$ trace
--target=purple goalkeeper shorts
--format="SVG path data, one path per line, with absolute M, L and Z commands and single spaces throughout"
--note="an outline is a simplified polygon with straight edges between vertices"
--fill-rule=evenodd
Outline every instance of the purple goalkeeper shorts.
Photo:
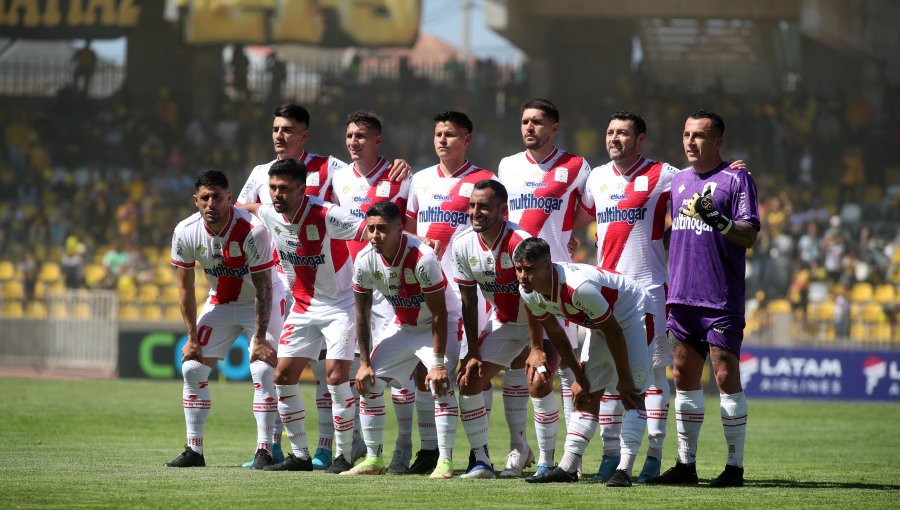
M 739 356 L 742 342 L 745 320 L 743 316 L 725 311 L 708 308 L 684 305 L 672 304 L 669 308 L 667 323 L 667 330 L 679 341 L 694 348 L 699 354 L 705 358 L 709 351 L 709 346 L 713 345 Z

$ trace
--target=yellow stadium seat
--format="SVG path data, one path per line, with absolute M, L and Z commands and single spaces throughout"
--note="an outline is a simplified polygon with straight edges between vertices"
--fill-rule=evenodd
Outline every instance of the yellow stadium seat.
M 161 299 L 162 304 L 169 305 L 179 305 L 179 288 L 173 285 L 168 285 L 162 288 Z
M 26 314 L 29 318 L 34 319 L 46 319 L 48 315 L 47 307 L 43 301 L 30 301 L 27 306 L 26 310 Z
M 851 301 L 858 303 L 864 303 L 873 300 L 873 290 L 872 285 L 866 282 L 861 282 L 853 285 L 851 292 Z
M 6 260 L 0 260 L 0 282 L 5 282 L 11 280 L 15 277 L 16 273 L 16 268 L 14 264 L 10 261 Z
M 147 283 L 140 286 L 138 293 L 138 301 L 142 304 L 158 304 L 160 295 L 159 287 L 153 284 Z
M 182 317 L 179 305 L 170 305 L 166 307 L 165 320 L 171 322 L 182 322 Z
M 126 304 L 120 306 L 119 311 L 119 317 L 120 321 L 135 321 L 139 320 L 139 315 L 138 310 L 136 306 L 132 304 Z
M 76 319 L 85 320 L 90 319 L 92 315 L 92 311 L 90 305 L 82 302 L 83 303 L 77 303 L 73 308 L 71 316 Z
M 832 301 L 827 301 L 819 304 L 816 309 L 815 319 L 819 321 L 826 322 L 833 322 L 835 315 L 835 305 Z
M 4 300 L 21 300 L 24 296 L 24 287 L 22 282 L 16 280 L 12 280 L 7 282 L 3 286 L 3 296 Z
M 50 312 L 50 317 L 54 319 L 64 319 L 69 317 L 69 311 L 64 302 L 56 301 L 51 304 L 49 312 Z
M 889 283 L 879 285 L 875 290 L 874 297 L 875 302 L 881 304 L 893 304 L 897 296 L 894 285 Z
M 862 315 L 863 321 L 867 323 L 883 323 L 887 321 L 887 318 L 881 305 L 876 303 L 870 303 L 863 308 Z
M 62 273 L 58 264 L 54 262 L 44 262 L 41 267 L 37 280 L 48 283 L 53 283 L 62 279 Z
M 85 267 L 84 276 L 86 285 L 90 288 L 96 288 L 104 278 L 106 273 L 105 268 L 99 264 L 90 264 Z
M 767 310 L 772 313 L 791 313 L 791 306 L 790 302 L 785 299 L 777 299 L 770 302 L 767 307 Z
M 60 280 L 51 284 L 46 285 L 45 292 L 47 296 L 59 295 L 65 292 L 67 288 L 64 282 Z
M 140 251 L 146 259 L 149 264 L 153 265 L 157 264 L 159 250 L 155 247 L 145 247 Z
M 147 321 L 161 321 L 163 318 L 163 314 L 160 306 L 156 304 L 150 304 L 141 306 L 140 313 L 140 320 Z
M 165 266 L 159 265 L 154 270 L 154 281 L 157 285 L 162 286 L 173 285 L 175 282 L 174 268 L 170 266 Z
M 3 316 L 7 318 L 21 318 L 24 316 L 24 312 L 22 304 L 19 300 L 5 301 L 3 305 L 2 312 Z
M 123 287 L 119 287 L 118 291 L 118 296 L 120 303 L 131 304 L 135 303 L 137 300 L 137 291 L 136 287 L 132 286 L 125 286 Z

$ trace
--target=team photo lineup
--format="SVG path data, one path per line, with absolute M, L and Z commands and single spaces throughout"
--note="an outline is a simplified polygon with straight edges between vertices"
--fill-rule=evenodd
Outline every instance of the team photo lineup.
M 267 471 L 323 471 L 342 476 L 393 474 L 465 479 L 522 478 L 528 483 L 564 483 L 587 479 L 613 486 L 699 484 L 695 458 L 705 410 L 702 376 L 708 357 L 717 389 L 727 453 L 721 473 L 705 473 L 712 488 L 744 485 L 743 459 L 748 409 L 740 378 L 740 356 L 745 324 L 745 257 L 761 230 L 755 182 L 744 162 L 721 159 L 726 120 L 710 110 L 686 111 L 682 139 L 689 168 L 679 169 L 640 152 L 649 130 L 640 113 L 612 112 L 602 140 L 610 161 L 598 167 L 556 145 L 561 113 L 549 99 L 530 99 L 521 106 L 521 152 L 503 158 L 496 169 L 482 169 L 465 155 L 477 132 L 467 113 L 447 111 L 433 115 L 435 165 L 414 173 L 408 161 L 381 154 L 382 124 L 377 113 L 361 110 L 347 115 L 345 140 L 350 162 L 310 152 L 310 113 L 302 106 L 288 102 L 273 111 L 271 133 L 276 159 L 253 168 L 241 189 L 215 168 L 197 175 L 192 195 L 197 212 L 175 225 L 171 253 L 187 340 L 181 352 L 186 439 L 183 451 L 167 467 L 205 467 L 204 433 L 213 405 L 209 374 L 242 333 L 248 337 L 257 439 L 243 467 Z M 489 414 L 500 412 L 501 403 L 494 404 L 492 379 L 502 376 L 502 408 L 511 438 L 504 465 L 494 465 L 488 446 Z M 319 438 L 306 437 L 307 407 L 299 387 L 305 371 L 317 380 L 315 404 Z M 571 233 L 592 226 L 596 229 L 597 263 L 572 263 L 578 243 Z M 395 445 L 385 445 L 386 401 L 391 400 L 397 435 Z M 211 290 L 205 304 L 195 298 L 195 271 L 201 267 Z M 604 452 L 599 467 L 581 463 L 592 438 Z M 664 453 L 667 420 L 674 419 L 677 433 Z M 533 427 L 536 444 L 528 445 L 526 429 Z M 564 434 L 564 451 L 555 451 L 559 435 Z M 667 371 L 673 372 L 675 395 L 671 394 Z M 456 444 L 460 421 L 466 437 Z M 646 457 L 637 458 L 646 437 Z M 412 445 L 415 427 L 421 444 Z

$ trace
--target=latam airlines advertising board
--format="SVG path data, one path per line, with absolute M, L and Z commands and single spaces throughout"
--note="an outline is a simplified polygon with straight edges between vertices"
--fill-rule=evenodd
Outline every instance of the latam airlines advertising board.
M 876 400 L 900 402 L 900 351 L 842 350 L 784 349 L 744 346 L 740 358 L 740 366 L 742 385 L 747 395 L 752 397 Z

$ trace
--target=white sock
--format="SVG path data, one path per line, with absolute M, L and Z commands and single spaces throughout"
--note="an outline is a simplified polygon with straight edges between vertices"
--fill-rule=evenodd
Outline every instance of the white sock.
M 534 410 L 534 416 L 535 430 L 539 452 L 539 465 L 554 466 L 554 456 L 557 437 L 559 413 L 558 402 L 555 393 L 551 391 L 549 394 L 543 397 L 532 397 L 532 402 Z
M 391 387 L 391 397 L 397 421 L 397 433 L 396 446 L 398 449 L 405 448 L 411 450 L 412 440 L 412 428 L 416 394 L 415 387 L 415 383 L 413 379 L 409 379 L 404 387 L 400 388 Z
M 332 396 L 326 383 L 325 360 L 317 360 L 312 367 L 313 373 L 316 380 L 316 402 L 319 436 L 318 447 L 331 450 L 335 433 L 332 413 L 333 409 L 332 400 Z
M 482 392 L 483 400 L 484 400 L 488 423 L 490 422 L 490 417 L 492 408 L 494 393 L 492 384 L 490 387 Z
M 300 459 L 309 458 L 308 446 L 305 428 L 305 408 L 298 384 L 291 385 L 276 385 L 276 389 L 279 399 L 278 408 L 281 419 L 287 432 L 293 454 Z
M 441 458 L 448 459 L 452 459 L 452 452 L 455 444 L 459 415 L 459 409 L 456 396 L 454 391 L 450 390 L 444 397 L 435 397 L 433 410 L 435 419 L 438 447 Z
M 615 457 L 620 455 L 621 448 L 620 444 L 624 409 L 619 394 L 613 390 L 607 390 L 601 399 L 599 414 L 599 424 L 603 441 L 603 455 L 608 456 Z
M 484 461 L 484 459 L 478 459 L 479 454 L 484 455 L 487 453 L 488 436 L 488 425 L 487 416 L 482 393 L 474 395 L 460 395 L 459 402 L 460 417 L 471 448 L 476 453 L 476 460 L 480 460 Z M 486 463 L 490 464 L 489 455 Z
M 430 391 L 423 391 L 416 389 L 415 403 L 418 426 L 421 445 L 421 450 L 433 450 L 438 449 L 438 435 L 435 427 L 434 404 L 434 398 Z
M 384 389 L 386 385 L 384 381 L 376 378 L 376 383 L 370 390 L 370 396 L 362 395 L 360 401 L 360 419 L 363 437 L 366 444 L 368 456 L 381 456 L 383 445 L 384 428 L 386 420 L 385 412 Z
M 205 422 L 210 412 L 211 406 L 211 397 L 208 385 L 208 378 L 211 368 L 195 360 L 190 360 L 182 364 L 182 369 L 184 381 L 183 390 L 183 404 L 186 427 L 187 445 L 199 454 L 203 455 L 203 442 Z
M 354 424 L 356 416 L 356 401 L 351 391 L 349 381 L 338 385 L 328 385 L 328 390 L 332 397 L 332 413 L 336 447 L 335 457 L 342 454 L 349 463 L 352 459 L 350 458 L 353 439 Z
M 570 473 L 576 470 L 591 439 L 595 433 L 598 425 L 598 416 L 593 414 L 576 411 L 570 416 L 569 428 L 566 436 L 565 447 L 565 452 L 559 464 L 560 468 Z
M 644 435 L 646 430 L 647 422 L 647 417 L 646 412 L 637 410 L 629 410 L 624 412 L 621 430 L 621 440 L 620 461 L 617 469 L 625 470 L 629 476 L 631 476 L 634 463 Z
M 720 409 L 725 438 L 728 448 L 727 464 L 743 468 L 743 455 L 746 432 L 746 425 L 748 417 L 748 404 L 743 391 L 735 394 L 720 394 Z
M 647 456 L 662 460 L 663 447 L 666 434 L 666 428 L 669 406 L 670 390 L 669 383 L 666 377 L 666 367 L 657 367 L 652 370 L 654 379 L 646 394 L 645 402 L 647 413 L 648 445 Z
M 567 368 L 560 368 L 556 371 L 560 379 L 561 397 L 563 405 L 563 417 L 568 430 L 569 424 L 569 415 L 575 410 L 574 403 L 572 396 L 571 386 L 575 379 L 574 372 Z
M 503 400 L 505 413 L 510 435 L 510 450 L 514 449 L 527 454 L 528 448 L 525 432 L 527 417 L 527 404 L 529 393 L 525 369 L 506 369 L 503 379 Z
M 274 383 L 274 367 L 262 361 L 256 361 L 250 364 L 251 377 L 254 385 L 253 411 L 257 426 L 257 437 L 258 449 L 262 448 L 271 451 L 274 427 L 278 410 L 278 401 Z
M 704 418 L 705 406 L 703 390 L 686 391 L 676 390 L 675 404 L 676 416 L 676 428 L 678 435 L 678 462 L 692 464 L 696 462 L 696 453 L 699 434 Z

